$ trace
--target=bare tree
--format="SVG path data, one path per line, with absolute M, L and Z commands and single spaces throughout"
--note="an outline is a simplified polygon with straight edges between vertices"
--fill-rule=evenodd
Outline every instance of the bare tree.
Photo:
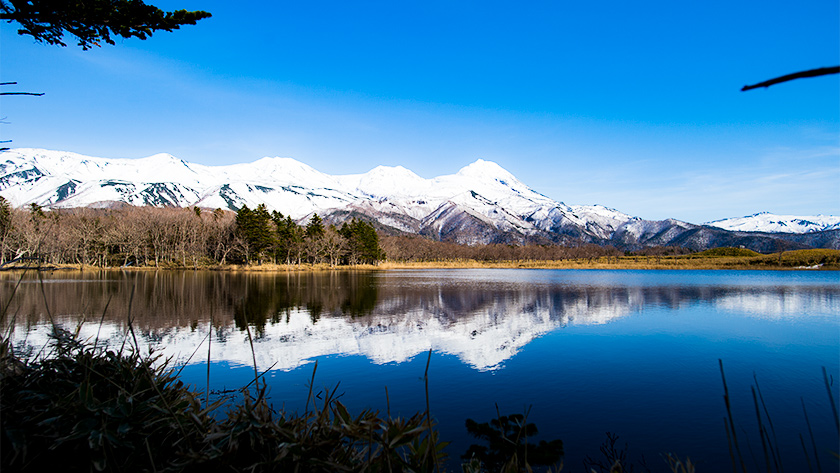
M 346 252 L 348 247 L 346 239 L 341 235 L 338 232 L 334 226 L 330 225 L 324 232 L 320 239 L 322 246 L 324 255 L 328 258 L 331 266 L 337 266 Z

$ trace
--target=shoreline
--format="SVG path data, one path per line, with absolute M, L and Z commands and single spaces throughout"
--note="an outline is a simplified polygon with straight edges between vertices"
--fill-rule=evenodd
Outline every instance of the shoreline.
M 170 264 L 155 266 L 122 266 L 104 267 L 85 265 L 18 265 L 3 267 L 0 271 L 18 271 L 34 269 L 44 271 L 184 271 L 269 272 L 320 272 L 343 271 L 376 271 L 414 269 L 571 269 L 614 270 L 777 270 L 840 271 L 840 250 L 798 250 L 776 254 L 753 256 L 702 256 L 692 255 L 670 256 L 617 256 L 568 260 L 526 260 L 510 261 L 447 260 L 411 262 L 387 261 L 374 265 L 368 264 L 351 266 L 307 263 L 296 265 L 274 264 L 244 265 L 214 265 L 182 266 Z

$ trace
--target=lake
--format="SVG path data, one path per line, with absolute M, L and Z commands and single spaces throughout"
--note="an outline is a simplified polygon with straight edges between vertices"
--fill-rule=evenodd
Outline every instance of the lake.
M 840 374 L 840 273 L 828 271 L 666 271 L 463 269 L 265 273 L 242 273 L 201 271 L 73 272 L 0 274 L 0 295 L 4 304 L 11 299 L 5 324 L 14 318 L 13 340 L 17 349 L 37 352 L 47 341 L 50 318 L 70 330 L 81 324 L 81 336 L 117 347 L 124 342 L 130 313 L 139 342 L 184 363 L 183 378 L 200 390 L 206 389 L 209 345 L 211 391 L 240 388 L 254 378 L 254 362 L 266 375 L 273 405 L 292 411 L 303 411 L 316 359 L 315 389 L 337 387 L 342 401 L 354 412 L 366 408 L 386 410 L 386 386 L 392 414 L 410 415 L 425 408 L 424 373 L 430 349 L 429 387 L 431 411 L 448 446 L 452 471 L 458 470 L 458 458 L 472 442 L 463 425 L 468 417 L 485 423 L 496 416 L 496 404 L 502 415 L 529 411 L 542 439 L 562 438 L 566 452 L 564 471 L 582 471 L 585 457 L 600 458 L 599 447 L 611 431 L 634 463 L 644 459 L 653 472 L 668 468 L 660 456 L 669 452 L 697 463 L 699 471 L 731 471 L 719 359 L 723 361 L 742 453 L 750 471 L 765 470 L 751 386 L 758 385 L 770 417 L 779 454 L 787 471 L 808 471 L 800 433 L 814 462 L 814 446 L 825 471 L 837 470 L 838 434 L 821 368 L 826 368 L 836 404 Z M 811 424 L 812 442 L 803 407 Z

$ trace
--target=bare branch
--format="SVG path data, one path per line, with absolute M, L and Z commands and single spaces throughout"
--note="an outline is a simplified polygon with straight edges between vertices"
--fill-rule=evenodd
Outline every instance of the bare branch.
M 45 93 L 40 93 L 18 92 L 0 92 L 0 96 L 13 95 L 22 95 L 39 96 L 43 96 L 44 94 Z M 18 83 L 16 82 L 0 82 L 0 86 L 11 85 L 15 85 Z
M 752 85 L 745 85 L 740 91 L 745 91 L 762 87 L 768 87 L 780 83 L 802 78 L 816 77 L 824 75 L 835 74 L 840 73 L 840 66 L 835 66 L 802 71 L 782 76 L 762 82 Z

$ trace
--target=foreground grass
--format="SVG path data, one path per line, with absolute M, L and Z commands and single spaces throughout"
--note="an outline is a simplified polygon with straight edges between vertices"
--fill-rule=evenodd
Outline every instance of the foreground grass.
M 157 356 L 139 356 L 137 350 L 124 346 L 118 352 L 83 343 L 66 330 L 56 329 L 50 354 L 37 358 L 16 356 L 8 340 L 0 340 L 0 466 L 3 471 L 116 471 L 195 472 L 220 471 L 241 472 L 272 471 L 317 472 L 445 472 L 447 442 L 441 441 L 427 408 L 407 419 L 366 410 L 354 416 L 336 399 L 336 390 L 312 393 L 311 385 L 305 413 L 298 415 L 274 410 L 265 398 L 265 389 L 258 377 L 242 390 L 242 400 L 234 406 L 211 402 L 179 381 L 179 373 Z M 562 471 L 563 444 L 560 440 L 528 442 L 537 432 L 535 424 L 528 422 L 527 412 L 480 423 L 467 419 L 467 431 L 489 446 L 471 445 L 460 468 L 465 473 L 498 472 L 532 472 L 538 464 L 550 471 Z M 613 448 L 617 437 L 610 437 L 612 444 L 601 460 L 588 458 L 587 471 L 616 473 L 631 471 L 624 451 Z M 667 455 L 668 472 L 693 473 L 693 464 Z
M 117 352 L 85 345 L 65 331 L 58 331 L 52 354 L 39 360 L 17 357 L 6 340 L 0 346 L 0 413 L 1 424 L 2 471 L 299 471 L 306 472 L 379 471 L 435 471 L 444 462 L 443 447 L 427 411 L 407 419 L 384 416 L 369 410 L 353 416 L 329 391 L 316 399 L 311 390 L 306 412 L 297 416 L 275 411 L 264 398 L 265 390 L 257 377 L 250 390 L 243 390 L 243 400 L 219 415 L 220 402 L 209 404 L 180 381 L 177 372 L 155 356 L 142 357 L 126 347 Z
M 55 328 L 54 342 L 47 352 L 34 357 L 16 355 L 7 339 L 0 340 L 0 465 L 3 471 L 124 471 L 195 472 L 220 471 L 371 472 L 445 472 L 447 443 L 440 439 L 428 409 L 428 384 L 426 410 L 404 419 L 369 410 L 353 415 L 336 399 L 336 390 L 313 393 L 314 370 L 306 407 L 302 415 L 276 411 L 265 398 L 266 389 L 255 370 L 255 380 L 241 390 L 241 401 L 233 405 L 209 401 L 209 396 L 184 385 L 175 369 L 155 355 L 141 356 L 126 344 L 117 351 L 97 348 L 97 342 L 84 344 L 68 331 Z M 467 419 L 467 431 L 489 446 L 473 445 L 462 458 L 461 470 L 467 473 L 494 472 L 532 472 L 535 465 L 549 466 L 548 471 L 562 471 L 563 442 L 557 440 L 528 443 L 538 431 L 525 415 L 500 416 L 484 424 Z M 722 361 L 720 365 L 727 416 L 725 422 L 733 470 L 747 473 L 751 455 L 757 471 L 784 471 L 773 424 L 757 383 L 752 389 L 762 448 L 754 454 L 746 433 L 734 420 Z M 675 473 L 694 473 L 694 463 L 665 453 L 659 468 L 629 461 L 626 449 L 616 445 L 618 437 L 607 432 L 607 440 L 600 448 L 601 455 L 584 459 L 585 472 L 604 473 L 667 471 Z M 818 448 L 809 424 L 810 438 L 800 435 L 807 465 L 821 470 Z M 823 367 L 823 376 L 839 435 L 840 423 L 828 374 Z M 764 466 L 755 456 L 764 452 Z M 812 453 L 805 444 L 807 438 L 813 446 Z M 832 457 L 839 458 L 835 449 L 830 449 Z M 428 361 L 425 378 L 428 383 Z

